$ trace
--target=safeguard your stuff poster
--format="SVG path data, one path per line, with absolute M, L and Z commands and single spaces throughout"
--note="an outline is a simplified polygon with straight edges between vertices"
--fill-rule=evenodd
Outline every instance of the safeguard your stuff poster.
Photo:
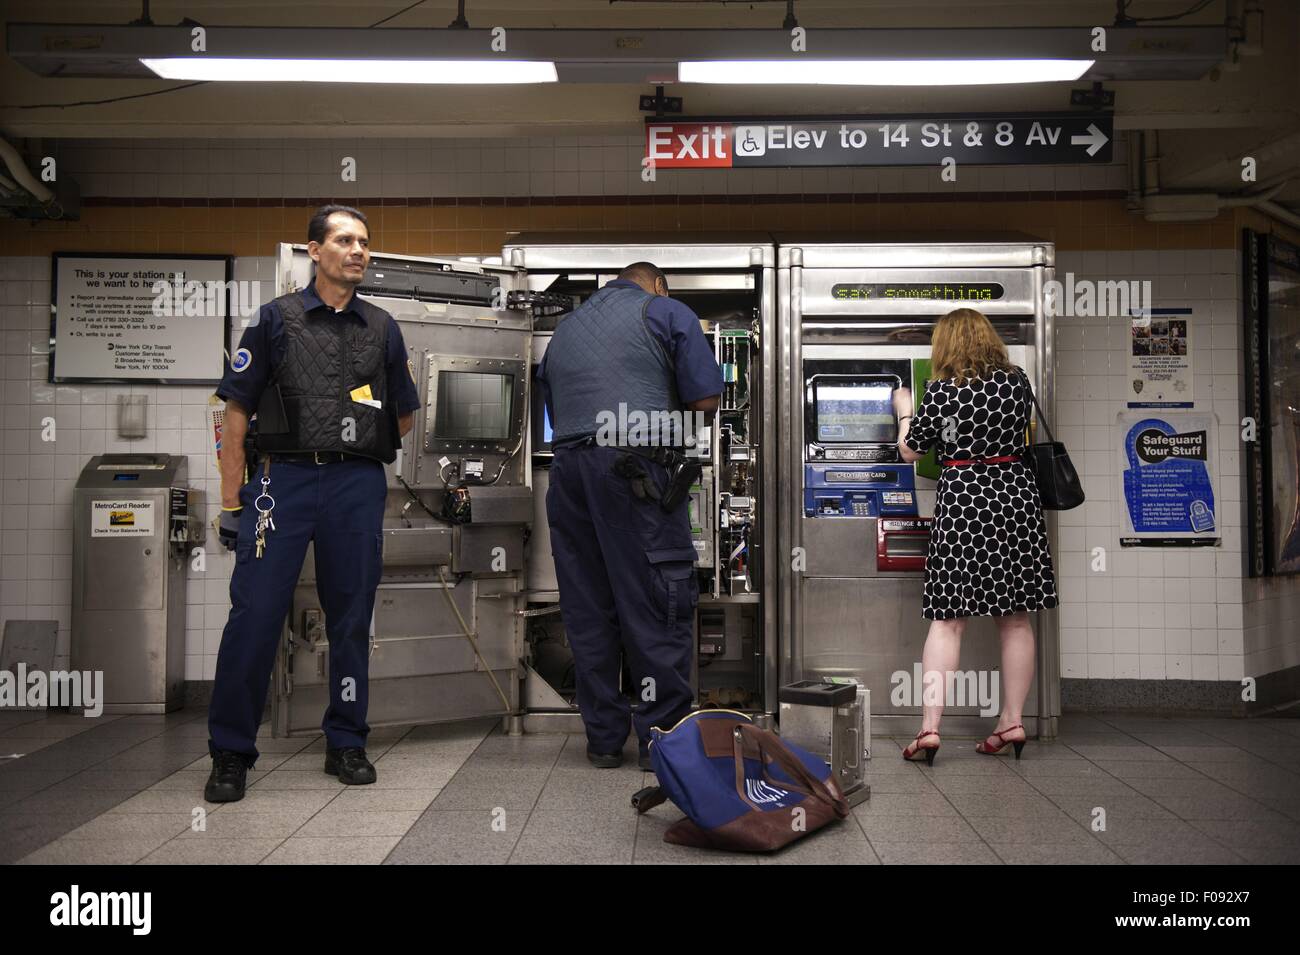
M 1125 514 L 1120 543 L 1124 546 L 1179 545 L 1215 545 L 1220 538 L 1216 490 L 1217 479 L 1216 417 L 1211 414 L 1188 412 L 1139 413 L 1128 412 L 1118 415 L 1116 431 L 1122 438 L 1122 479 Z

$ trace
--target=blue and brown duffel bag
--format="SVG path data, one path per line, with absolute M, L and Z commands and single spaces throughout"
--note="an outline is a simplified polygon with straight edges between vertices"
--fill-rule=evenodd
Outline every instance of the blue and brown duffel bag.
M 632 802 L 641 813 L 667 798 L 687 815 L 665 832 L 665 842 L 698 847 L 742 851 L 773 851 L 848 815 L 849 808 L 825 761 L 755 725 L 746 714 L 729 710 L 713 709 L 694 712 L 666 731 L 652 728 L 649 752 L 659 787 L 639 793 Z

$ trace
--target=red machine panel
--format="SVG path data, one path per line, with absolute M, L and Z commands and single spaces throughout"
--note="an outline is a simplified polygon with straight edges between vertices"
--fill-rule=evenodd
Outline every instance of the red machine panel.
M 880 518 L 877 522 L 877 571 L 924 571 L 932 518 Z

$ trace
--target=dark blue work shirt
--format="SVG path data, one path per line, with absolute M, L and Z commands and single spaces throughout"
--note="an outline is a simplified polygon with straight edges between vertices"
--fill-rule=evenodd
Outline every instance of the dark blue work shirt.
M 285 342 L 283 320 L 277 305 L 273 301 L 261 306 L 257 320 L 244 331 L 238 349 L 227 363 L 225 373 L 216 393 L 221 399 L 237 401 L 250 415 L 255 414 L 273 369 L 285 358 Z M 395 403 L 399 417 L 415 411 L 421 405 L 402 335 L 396 321 L 389 315 L 385 367 L 388 400 Z M 331 309 L 318 297 L 313 280 L 301 293 L 305 309 L 308 314 L 317 309 Z M 355 294 L 338 313 L 352 315 L 359 323 L 365 320 L 354 306 Z
M 646 307 L 645 318 L 650 331 L 663 346 L 674 367 L 678 396 L 681 402 L 685 404 L 721 394 L 723 390 L 722 374 L 711 344 L 701 328 L 698 316 L 686 305 L 669 297 L 655 295 Z M 538 383 L 542 390 L 548 415 L 554 421 L 550 390 L 545 378 L 546 358 L 544 354 L 537 373 Z M 629 280 L 616 279 L 606 284 L 615 287 L 640 288 Z

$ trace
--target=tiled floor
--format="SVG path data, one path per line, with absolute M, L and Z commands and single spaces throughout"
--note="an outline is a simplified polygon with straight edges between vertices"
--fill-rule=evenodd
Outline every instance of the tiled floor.
M 1300 863 L 1300 720 L 1170 719 L 1067 715 L 1056 743 L 1028 743 L 1022 761 L 977 756 L 970 740 L 946 739 L 934 767 L 905 763 L 896 755 L 904 740 L 877 739 L 870 769 L 872 796 L 845 821 L 772 856 L 731 855 L 664 844 L 662 833 L 681 813 L 667 803 L 638 818 L 629 806 L 630 796 L 653 778 L 636 769 L 634 743 L 622 770 L 595 770 L 587 762 L 582 738 L 562 735 L 502 736 L 494 720 L 373 732 L 368 750 L 380 773 L 376 786 L 350 788 L 323 774 L 323 739 L 259 740 L 262 754 L 243 802 L 214 807 L 200 799 L 208 768 L 205 714 L 191 711 L 160 717 L 103 717 L 0 713 L 0 862 L 51 863 L 749 863 Z

